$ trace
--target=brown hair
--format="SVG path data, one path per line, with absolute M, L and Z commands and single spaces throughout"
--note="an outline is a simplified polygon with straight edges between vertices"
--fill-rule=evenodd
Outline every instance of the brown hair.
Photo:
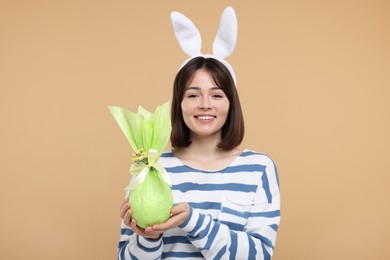
M 191 81 L 197 70 L 204 69 L 210 73 L 214 81 L 223 91 L 227 97 L 230 103 L 228 117 L 221 131 L 222 141 L 218 144 L 218 148 L 225 150 L 231 150 L 238 146 L 242 142 L 244 135 L 244 121 L 239 98 L 237 90 L 235 86 L 234 81 L 229 71 L 222 63 L 215 59 L 202 57 L 196 57 L 191 60 L 184 66 L 180 69 L 175 78 L 173 88 L 173 97 L 171 111 L 171 120 L 172 124 L 171 141 L 172 147 L 187 147 L 192 143 L 189 139 L 190 135 L 190 131 L 185 123 L 182 115 L 181 104 L 187 86 Z

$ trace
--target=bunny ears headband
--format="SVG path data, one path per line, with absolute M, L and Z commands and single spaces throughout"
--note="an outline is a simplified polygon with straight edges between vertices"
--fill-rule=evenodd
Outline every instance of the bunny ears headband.
M 171 19 L 176 37 L 182 49 L 190 58 L 183 63 L 181 67 L 182 67 L 192 59 L 199 56 L 207 58 L 213 58 L 219 61 L 225 65 L 231 74 L 236 85 L 236 77 L 232 66 L 224 59 L 233 53 L 237 38 L 237 21 L 235 13 L 232 7 L 226 7 L 221 17 L 220 25 L 213 44 L 213 54 L 201 54 L 201 36 L 199 31 L 190 19 L 178 12 L 174 11 L 171 14 Z

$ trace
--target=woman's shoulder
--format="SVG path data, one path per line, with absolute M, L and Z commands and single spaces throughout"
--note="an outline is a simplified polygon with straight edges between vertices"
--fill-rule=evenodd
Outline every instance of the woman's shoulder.
M 173 150 L 167 150 L 165 151 L 161 154 L 162 159 L 163 158 L 166 158 L 175 157 L 175 156 L 172 151 Z
M 264 165 L 273 164 L 274 164 L 274 162 L 270 155 L 269 155 L 265 153 L 249 149 L 244 149 L 240 156 L 242 158 L 246 158 L 247 160 L 251 160 L 255 161 Z
M 173 151 L 164 151 L 161 155 L 159 161 L 160 163 L 167 164 L 173 164 L 171 163 L 177 164 L 178 162 L 177 158 L 174 154 Z

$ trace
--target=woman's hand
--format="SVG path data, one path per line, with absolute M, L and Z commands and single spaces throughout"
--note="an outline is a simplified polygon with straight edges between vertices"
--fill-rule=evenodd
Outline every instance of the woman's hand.
M 125 225 L 129 227 L 136 233 L 139 235 L 147 238 L 156 239 L 163 233 L 168 230 L 176 227 L 184 223 L 188 216 L 189 216 L 190 210 L 188 203 L 182 203 L 178 204 L 171 209 L 171 216 L 166 222 L 147 227 L 143 229 L 136 225 L 136 220 L 131 218 L 131 210 L 129 200 L 125 199 L 121 206 L 120 211 L 120 216 L 123 220 Z
M 145 231 L 145 234 L 149 235 L 153 235 L 158 237 L 163 233 L 168 230 L 176 227 L 184 223 L 185 221 L 188 217 L 190 212 L 190 208 L 188 204 L 188 203 L 183 202 L 178 204 L 171 209 L 171 215 L 169 219 L 165 222 L 161 224 L 157 224 L 150 227 L 146 227 L 144 231 Z
M 131 213 L 129 200 L 128 198 L 124 200 L 120 208 L 120 216 L 123 220 L 125 225 L 129 226 L 130 228 L 131 217 Z
M 131 230 L 139 235 L 147 238 L 156 239 L 161 235 L 159 234 L 155 235 L 157 234 L 151 233 L 149 234 L 145 232 L 145 230 L 141 228 L 136 225 L 136 221 L 131 219 L 131 213 L 130 204 L 128 199 L 125 199 L 121 206 L 120 211 L 120 216 L 123 220 L 125 225 L 131 228 Z

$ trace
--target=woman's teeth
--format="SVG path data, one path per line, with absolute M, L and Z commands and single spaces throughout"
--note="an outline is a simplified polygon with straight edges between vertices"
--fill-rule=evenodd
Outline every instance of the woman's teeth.
M 203 120 L 210 120 L 214 118 L 213 116 L 197 116 L 198 119 Z

